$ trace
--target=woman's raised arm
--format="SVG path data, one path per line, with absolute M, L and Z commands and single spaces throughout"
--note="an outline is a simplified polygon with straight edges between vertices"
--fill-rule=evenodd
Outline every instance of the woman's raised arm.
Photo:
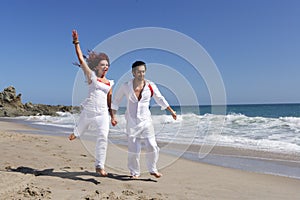
M 89 85 L 91 82 L 91 70 L 88 66 L 85 60 L 84 59 L 79 43 L 78 36 L 78 34 L 76 30 L 74 30 L 72 31 L 73 43 L 75 46 L 76 53 L 81 67 L 84 72 L 84 74 L 86 75 Z

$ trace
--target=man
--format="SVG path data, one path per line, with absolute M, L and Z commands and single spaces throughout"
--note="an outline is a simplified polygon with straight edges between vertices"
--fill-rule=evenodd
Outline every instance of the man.
M 167 109 L 171 114 L 175 121 L 177 117 L 176 113 L 169 105 L 158 89 L 155 84 L 145 79 L 146 65 L 143 61 L 137 61 L 132 64 L 132 69 L 133 79 L 123 84 L 115 94 L 112 104 L 112 115 L 111 122 L 114 127 L 117 123 L 115 114 L 118 109 L 123 97 L 126 96 L 127 100 L 127 109 L 125 114 L 126 122 L 126 129 L 128 140 L 128 166 L 132 178 L 138 178 L 140 175 L 140 164 L 139 160 L 141 149 L 141 142 L 144 141 L 146 149 L 146 161 L 147 167 L 151 175 L 156 176 L 154 177 L 159 178 L 163 175 L 158 172 L 156 165 L 159 157 L 159 148 L 156 142 L 154 128 L 152 124 L 151 113 L 149 109 L 150 102 L 152 95 L 157 104 L 159 104 L 163 109 Z

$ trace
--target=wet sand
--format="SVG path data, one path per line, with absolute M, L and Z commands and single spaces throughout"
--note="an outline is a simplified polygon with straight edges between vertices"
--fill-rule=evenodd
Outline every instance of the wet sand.
M 284 177 L 244 171 L 205 164 L 161 153 L 159 163 L 163 177 L 159 179 L 152 177 L 144 169 L 144 159 L 141 160 L 143 175 L 137 180 L 130 179 L 127 169 L 127 157 L 126 148 L 109 143 L 106 171 L 110 173 L 108 177 L 100 177 L 95 173 L 93 151 L 93 144 L 76 139 L 71 142 L 65 137 L 33 134 L 29 133 L 38 131 L 22 124 L 0 121 L 0 149 L 1 153 L 0 168 L 0 199 L 181 199 L 271 199 L 300 199 L 300 180 Z M 215 154 L 226 151 L 220 147 L 213 150 Z

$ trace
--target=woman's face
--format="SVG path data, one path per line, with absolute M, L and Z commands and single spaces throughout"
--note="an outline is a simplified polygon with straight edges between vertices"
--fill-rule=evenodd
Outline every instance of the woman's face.
M 101 60 L 97 66 L 95 67 L 95 71 L 97 76 L 102 78 L 103 77 L 104 77 L 107 72 L 109 68 L 109 64 L 107 60 Z

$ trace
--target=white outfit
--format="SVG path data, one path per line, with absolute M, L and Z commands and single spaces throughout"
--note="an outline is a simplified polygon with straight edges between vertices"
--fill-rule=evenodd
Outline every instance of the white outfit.
M 96 146 L 96 150 L 95 148 L 96 156 L 95 167 L 98 168 L 104 169 L 105 159 L 106 161 L 107 140 L 109 129 L 109 114 L 107 102 L 107 95 L 114 83 L 114 80 L 109 80 L 109 85 L 103 83 L 98 80 L 94 72 L 91 72 L 91 84 L 88 85 L 89 91 L 89 95 L 81 105 L 83 109 L 80 115 L 79 120 L 74 129 L 74 135 L 79 138 L 88 128 L 92 123 L 96 128 L 97 137 Z
M 153 92 L 153 97 L 157 104 L 159 104 L 163 110 L 167 108 L 169 104 L 161 94 L 156 85 L 152 82 L 146 80 L 146 84 L 142 92 L 142 96 L 140 100 L 136 97 L 133 87 L 133 79 L 123 84 L 115 94 L 114 99 L 112 103 L 112 110 L 118 110 L 118 109 L 123 97 L 126 96 L 127 100 L 127 109 L 125 113 L 125 117 L 127 122 L 126 126 L 126 130 L 128 138 L 128 165 L 131 175 L 140 176 L 140 167 L 139 158 L 141 150 L 141 141 L 145 141 L 146 151 L 147 152 L 146 157 L 147 167 L 150 173 L 154 173 L 157 172 L 156 164 L 158 160 L 159 152 L 159 148 L 156 143 L 154 129 L 152 124 L 151 113 L 149 109 L 150 102 L 151 98 L 151 90 L 148 85 L 150 84 L 152 88 Z

